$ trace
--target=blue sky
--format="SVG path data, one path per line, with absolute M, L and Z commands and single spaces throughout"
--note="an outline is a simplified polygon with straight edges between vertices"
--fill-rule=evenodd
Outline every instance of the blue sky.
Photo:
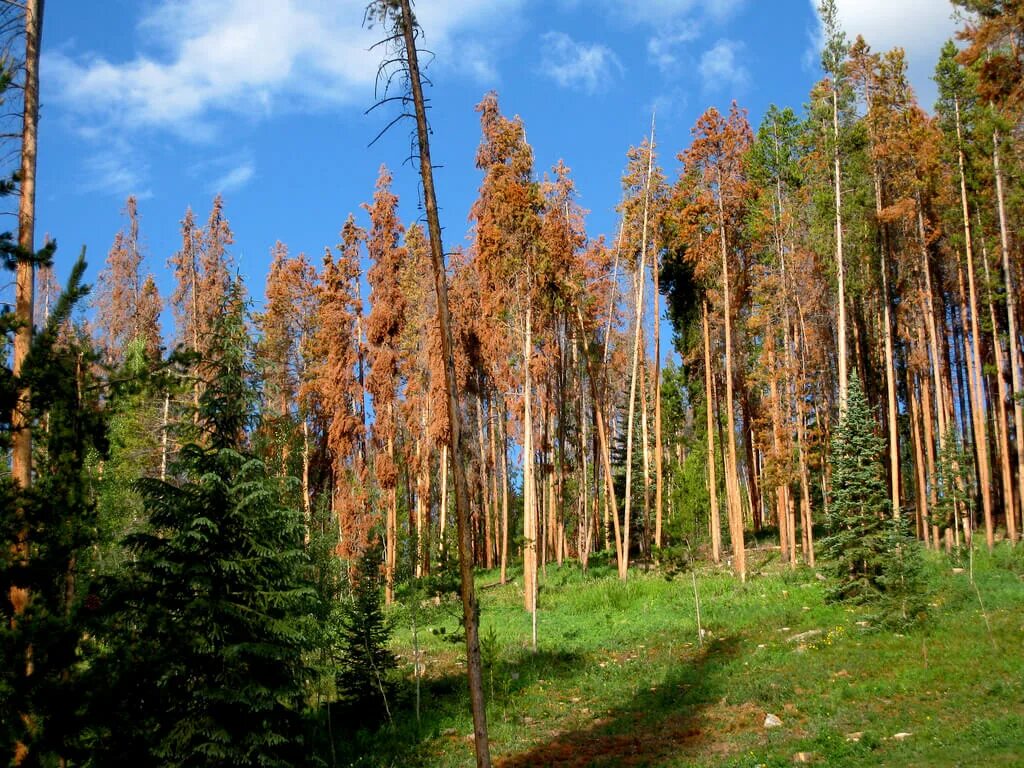
M 371 198 L 380 163 L 391 166 L 405 223 L 418 219 L 416 168 L 408 164 L 411 125 L 398 126 L 372 147 L 368 147 L 391 113 L 363 113 L 374 103 L 374 77 L 380 53 L 368 50 L 380 32 L 361 28 L 364 0 L 52 0 L 47 3 L 43 47 L 37 238 L 48 232 L 59 240 L 58 275 L 62 280 L 81 246 L 86 245 L 93 279 L 119 227 L 125 196 L 138 195 L 146 263 L 166 296 L 172 284 L 165 262 L 179 245 L 178 226 L 189 204 L 203 221 L 215 193 L 222 192 L 236 241 L 233 252 L 258 305 L 272 247 L 277 239 L 318 262 L 325 246 L 335 244 L 346 215 Z M 620 178 L 627 148 L 642 141 L 656 108 L 661 162 L 671 180 L 679 167 L 674 155 L 688 145 L 691 125 L 709 104 L 725 109 L 733 99 L 748 110 L 755 126 L 770 103 L 800 108 L 820 74 L 815 46 L 820 32 L 813 0 L 419 0 L 415 7 L 435 57 L 429 69 L 433 148 L 447 249 L 466 241 L 467 213 L 481 179 L 472 162 L 480 134 L 474 106 L 488 89 L 498 91 L 503 112 L 523 117 L 539 175 L 563 157 L 573 171 L 591 236 L 614 233 Z M 838 0 L 841 20 L 851 38 L 861 32 L 876 51 L 900 45 L 908 51 L 912 82 L 925 105 L 935 100 L 930 76 L 940 45 L 956 28 L 948 0 Z

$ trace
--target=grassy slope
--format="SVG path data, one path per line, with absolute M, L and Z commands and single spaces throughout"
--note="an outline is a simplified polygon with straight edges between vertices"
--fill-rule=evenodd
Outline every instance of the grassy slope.
M 812 763 L 833 766 L 1024 766 L 1024 589 L 1021 553 L 1003 553 L 1001 566 L 988 556 L 976 564 L 976 581 L 988 615 L 991 635 L 966 574 L 953 574 L 944 557 L 929 562 L 933 610 L 923 628 L 903 636 L 862 626 L 867 612 L 824 602 L 822 583 L 807 569 L 788 574 L 753 560 L 760 573 L 743 586 L 723 571 L 703 570 L 697 577 L 705 642 L 697 644 L 692 576 L 666 577 L 635 572 L 622 584 L 606 566 L 582 575 L 575 565 L 548 566 L 540 597 L 539 652 L 529 651 L 530 623 L 516 585 L 486 587 L 480 592 L 492 754 L 499 766 L 789 766 L 799 752 L 810 753 Z M 464 651 L 452 636 L 459 625 L 457 604 L 418 608 L 415 616 L 423 662 L 420 725 L 415 722 L 412 686 L 396 707 L 395 724 L 354 743 L 365 757 L 346 756 L 342 764 L 454 766 L 473 765 L 468 699 L 463 692 Z M 412 611 L 397 608 L 395 645 L 412 680 Z M 782 719 L 783 726 L 766 731 L 762 722 L 769 711 Z M 811 629 L 823 632 L 802 642 L 790 639 Z M 480 575 L 482 587 L 497 580 L 492 573 Z M 900 731 L 912 734 L 901 741 L 891 738 Z

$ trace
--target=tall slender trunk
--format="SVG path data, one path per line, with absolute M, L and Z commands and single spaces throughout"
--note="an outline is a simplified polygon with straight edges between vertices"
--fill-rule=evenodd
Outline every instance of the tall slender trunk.
M 169 424 L 170 393 L 166 392 L 165 394 L 161 426 L 161 461 L 160 478 L 162 482 L 166 480 L 168 460 Z
M 488 467 L 487 453 L 485 446 L 482 394 L 478 389 L 475 399 L 477 428 L 477 446 L 479 454 L 480 469 L 479 476 L 480 494 L 484 531 L 484 564 L 487 569 L 492 569 L 494 565 L 494 531 L 488 477 L 491 473 Z
M 650 183 L 653 166 L 653 137 L 648 149 L 648 163 L 645 181 L 640 254 L 638 259 L 635 296 L 635 316 L 634 337 L 628 405 L 625 478 L 624 518 L 623 527 L 623 558 L 619 564 L 619 578 L 626 579 L 629 555 L 630 534 L 633 429 L 638 373 L 638 367 L 641 343 L 647 245 L 650 201 Z
M 966 365 L 969 418 L 978 478 L 978 491 L 982 501 L 983 518 L 986 530 L 986 537 L 990 547 L 994 545 L 994 533 L 992 523 L 991 468 L 988 450 L 987 424 L 978 336 L 980 330 L 976 308 L 973 304 L 974 292 L 970 295 L 972 307 L 967 308 L 962 265 L 958 264 L 958 277 L 959 281 L 962 355 Z M 970 335 L 967 328 L 968 317 L 971 322 Z M 974 522 L 972 518 L 970 531 L 974 531 Z M 968 264 L 973 267 L 972 259 L 968 259 Z
M 938 438 L 940 453 L 946 436 L 947 413 L 943 388 L 942 359 L 939 350 L 939 342 L 935 319 L 934 296 L 931 279 L 931 268 L 929 263 L 923 213 L 920 198 L 917 198 L 917 212 L 918 232 L 921 260 L 921 271 L 924 277 L 923 296 L 923 308 L 930 358 L 932 383 L 936 397 L 935 410 Z M 931 433 L 931 419 L 930 410 L 925 408 L 925 432 L 927 437 L 928 457 L 933 460 L 929 470 L 929 477 L 935 478 L 933 446 L 935 442 Z M 934 504 L 934 481 L 931 485 L 932 493 L 931 497 Z M 924 386 L 926 397 L 928 387 Z
M 928 510 L 928 482 L 925 476 L 925 452 L 921 432 L 922 405 L 920 389 L 925 389 L 929 386 L 924 382 L 920 382 L 920 388 L 914 386 L 914 375 L 907 366 L 906 373 L 906 387 L 907 397 L 910 401 L 910 441 L 913 447 L 913 460 L 915 491 L 914 496 L 916 503 L 916 528 L 918 535 L 928 547 L 929 533 Z
M 445 559 L 447 526 L 449 462 L 448 463 L 449 447 L 445 442 L 441 447 L 441 452 L 439 465 L 440 485 L 439 515 L 438 526 L 438 549 L 439 559 L 442 563 Z
M 25 0 L 25 50 L 23 102 L 23 115 L 18 222 L 18 244 L 22 254 L 17 263 L 15 282 L 15 318 L 20 324 L 15 332 L 12 366 L 12 373 L 16 380 L 21 376 L 32 342 L 34 308 L 34 264 L 30 257 L 34 252 L 35 196 L 39 83 L 39 58 L 45 0 Z M 32 437 L 30 423 L 31 395 L 30 389 L 19 382 L 15 403 L 11 416 L 11 464 L 12 478 L 17 486 L 24 490 L 32 484 Z M 23 508 L 15 511 L 18 526 L 17 539 L 14 543 L 14 552 L 21 562 L 27 564 L 29 546 L 27 526 Z M 31 598 L 28 589 L 12 586 L 8 596 L 16 616 L 23 615 Z M 29 747 L 20 741 L 15 744 L 13 760 L 17 766 L 29 757 Z M 24 666 L 26 677 L 32 673 L 32 646 L 28 645 Z M 28 723 L 29 713 L 18 713 Z
M 654 453 L 655 475 L 655 535 L 654 546 L 659 549 L 662 545 L 664 480 L 663 479 L 663 443 L 661 397 L 662 389 L 660 331 L 660 288 L 658 256 L 658 248 L 652 251 L 653 297 L 654 302 L 653 325 L 654 361 Z
M 936 460 L 934 426 L 932 417 L 933 406 L 928 378 L 926 373 L 922 371 L 919 380 L 926 466 L 925 499 L 926 522 L 931 525 L 929 510 L 935 507 L 937 502 L 936 493 Z M 937 551 L 939 547 L 939 541 L 931 536 L 931 529 L 925 531 L 925 542 L 927 546 L 931 540 Z M 924 348 L 923 331 L 919 323 L 917 329 L 919 347 Z M 935 381 L 937 395 L 939 383 Z
M 1000 229 L 1000 242 L 1001 260 L 1006 293 L 1007 321 L 1009 339 L 1008 348 L 1008 361 L 1011 373 L 1012 391 L 1014 410 L 1015 443 L 1017 463 L 1017 497 L 1019 508 L 1008 508 L 1007 513 L 1008 520 L 1021 515 L 1021 523 L 1024 527 L 1024 371 L 1022 365 L 1016 313 L 1017 300 L 1013 272 L 1010 261 L 1008 228 L 1004 202 L 1003 179 L 1000 161 L 1000 135 L 997 129 L 993 138 L 993 162 L 997 201 L 997 207 Z
M 496 444 L 496 424 L 495 403 L 493 392 L 488 402 L 488 422 L 487 426 L 489 437 L 489 456 L 488 460 L 490 481 L 491 504 L 494 516 L 495 536 L 495 558 L 501 563 L 501 555 L 503 528 L 499 520 L 498 466 Z
M 599 399 L 597 380 L 594 374 L 582 313 L 577 307 L 577 317 L 581 333 L 587 348 L 586 360 L 594 408 L 601 459 L 604 472 L 606 503 L 606 514 L 611 517 L 619 577 L 624 578 L 625 549 L 619 519 L 610 459 L 610 447 L 604 419 L 603 405 Z
M 992 508 L 990 482 L 991 474 L 986 436 L 984 396 L 980 350 L 980 325 L 978 317 L 973 251 L 967 193 L 961 121 L 958 98 L 954 100 L 962 217 L 964 230 L 969 296 L 968 304 L 971 324 L 970 342 L 970 363 L 969 370 L 973 372 L 971 386 L 972 403 L 975 414 L 975 443 L 979 466 L 979 478 L 986 532 L 986 541 L 990 550 L 994 544 L 994 533 L 992 523 Z
M 650 469 L 651 453 L 649 439 L 650 435 L 648 415 L 648 395 L 652 388 L 649 381 L 650 372 L 645 353 L 641 358 L 641 390 L 640 394 L 641 410 L 642 469 L 643 473 L 643 516 L 644 526 L 642 540 L 645 549 L 649 555 L 651 539 L 650 534 L 650 488 L 651 484 Z
M 1008 417 L 1006 403 L 1008 396 L 1005 374 L 1006 369 L 995 308 L 990 289 L 988 296 L 989 321 L 992 327 L 992 343 L 996 367 L 994 377 L 996 381 L 996 441 L 999 453 L 1003 498 L 1003 507 L 1005 511 L 1007 534 L 1014 544 L 1018 536 L 1016 524 L 1014 489 L 1012 474 L 1008 430 Z M 982 257 L 986 283 L 991 286 L 991 278 L 987 250 L 982 239 Z
M 882 311 L 884 354 L 887 401 L 892 515 L 900 518 L 900 477 L 898 412 L 891 306 L 889 270 L 890 258 L 890 245 L 887 225 L 881 219 L 883 204 L 880 172 L 876 165 L 874 169 L 875 209 L 881 231 L 881 243 Z
M 397 559 L 397 504 L 398 492 L 396 483 L 386 490 L 385 547 L 385 603 L 390 606 L 394 599 L 394 590 Z M 390 462 L 394 467 L 394 438 L 389 436 L 386 449 Z M 389 405 L 392 412 L 392 421 L 394 421 L 393 413 L 394 405 L 393 403 Z
M 301 481 L 305 530 L 305 542 L 308 547 L 310 539 L 312 521 L 310 483 L 310 439 L 308 419 L 303 415 L 302 420 L 303 446 L 302 451 L 302 474 Z
M 658 248 L 656 243 L 651 254 L 651 265 L 653 284 L 653 313 L 654 381 L 653 391 L 654 405 L 654 453 L 655 475 L 655 526 L 654 547 L 661 548 L 662 544 L 663 510 L 663 455 L 662 432 L 661 395 L 660 310 L 660 289 L 658 255 Z M 655 119 L 652 113 L 650 151 L 648 173 L 648 184 L 652 168 L 653 155 L 655 148 Z M 641 255 L 642 260 L 646 254 L 646 248 Z
M 710 509 L 710 522 L 713 560 L 716 564 L 721 562 L 721 524 L 717 493 L 716 460 L 714 435 L 715 431 L 712 362 L 710 347 L 710 336 L 708 314 L 708 302 L 706 298 L 702 301 L 702 322 L 704 353 L 707 440 L 708 444 L 708 482 Z
M 500 580 L 502 584 L 506 584 L 507 574 L 508 546 L 509 532 L 509 485 L 508 462 L 508 443 L 506 435 L 507 414 L 503 405 L 501 424 L 501 453 L 502 507 L 501 558 L 500 556 L 501 571 Z
M 35 197 L 39 80 L 39 60 L 44 0 L 27 0 L 25 7 L 25 70 L 20 180 L 20 192 L 18 216 L 18 245 L 23 253 L 17 264 L 15 283 L 15 317 L 21 323 L 15 333 L 12 372 L 15 377 L 19 377 L 30 348 L 33 333 L 34 299 L 34 265 L 29 256 L 34 253 Z M 13 479 L 22 489 L 31 486 L 31 432 L 29 424 L 30 393 L 27 387 L 20 387 L 12 417 L 12 433 L 11 446 Z
M 530 362 L 532 349 L 532 307 L 528 302 L 526 310 L 522 352 L 524 373 L 523 400 L 523 519 L 524 549 L 524 607 L 533 615 L 536 610 L 535 593 L 536 589 L 538 540 L 536 498 L 536 486 L 534 474 L 534 458 L 532 404 L 532 379 Z
M 415 110 L 421 176 L 430 237 L 431 257 L 440 326 L 452 451 L 452 470 L 455 480 L 456 515 L 459 534 L 460 576 L 467 655 L 467 675 L 473 721 L 477 768 L 489 768 L 491 764 L 482 678 L 482 666 L 479 641 L 479 607 L 475 597 L 472 562 L 470 558 L 472 544 L 469 523 L 468 487 L 461 460 L 461 421 L 458 404 L 458 390 L 454 364 L 454 346 L 450 320 L 442 240 L 429 146 L 429 134 L 416 47 L 415 26 L 409 0 L 399 0 L 400 17 L 399 24 L 404 40 L 404 49 Z
M 724 307 L 723 311 L 725 344 L 725 368 L 724 372 L 726 387 L 725 405 L 727 417 L 726 463 L 725 467 L 727 500 L 735 570 L 742 582 L 746 580 L 746 572 L 743 516 L 741 504 L 738 477 L 735 432 L 732 349 L 731 297 L 725 220 L 722 196 L 718 194 L 717 199 L 721 256 Z M 719 177 L 719 189 L 721 189 L 721 181 Z
M 835 209 L 835 225 L 834 229 L 838 295 L 837 300 L 837 321 L 839 410 L 841 415 L 845 413 L 848 389 L 847 317 L 846 310 L 845 270 L 843 253 L 842 202 L 841 170 L 839 142 L 838 95 L 837 83 L 833 82 L 832 87 L 833 166 Z

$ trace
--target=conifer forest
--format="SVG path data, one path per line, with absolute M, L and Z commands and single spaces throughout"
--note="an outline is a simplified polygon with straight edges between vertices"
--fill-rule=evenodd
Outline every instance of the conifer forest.
M 409 134 L 409 159 L 353 142 L 352 152 L 380 153 L 379 178 L 319 254 L 273 242 L 267 275 L 240 269 L 226 197 L 181 213 L 177 250 L 144 258 L 146 197 L 129 196 L 107 254 L 76 252 L 76 232 L 38 233 L 35 222 L 36 168 L 44 0 L 0 3 L 0 89 L 18 127 L 1 137 L 10 162 L 0 192 L 10 216 L 0 247 L 9 278 L 0 320 L 6 362 L 0 373 L 3 555 L 0 559 L 0 762 L 16 766 L 555 766 L 1024 765 L 1024 17 L 1024 0 L 957 0 L 959 32 L 933 55 L 937 103 L 918 104 L 902 49 L 881 50 L 839 22 L 834 0 L 819 2 L 823 34 L 815 84 L 801 105 L 772 107 L 754 124 L 741 103 L 701 113 L 685 147 L 659 143 L 659 115 L 623 155 L 615 229 L 592 232 L 569 166 L 537 167 L 524 120 L 506 110 L 497 91 L 481 92 L 475 167 L 437 168 L 423 27 L 410 0 L 350 4 L 381 42 L 375 129 Z M 479 190 L 468 211 L 439 207 L 435 187 L 453 175 L 472 176 Z M 397 175 L 416 179 L 420 217 L 401 220 Z M 64 286 L 54 275 L 77 260 Z M 85 284 L 87 255 L 98 277 Z

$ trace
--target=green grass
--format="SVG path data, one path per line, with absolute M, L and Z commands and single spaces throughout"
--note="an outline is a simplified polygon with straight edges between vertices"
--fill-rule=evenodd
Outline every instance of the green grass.
M 976 593 L 965 574 L 954 574 L 947 558 L 928 557 L 932 610 L 921 627 L 901 635 L 871 627 L 869 610 L 824 602 L 822 582 L 810 570 L 784 571 L 768 562 L 744 585 L 723 571 L 705 567 L 697 573 L 704 640 L 698 640 L 691 575 L 683 572 L 671 580 L 655 572 L 633 572 L 622 584 L 607 563 L 599 562 L 583 575 L 576 564 L 548 565 L 540 590 L 537 653 L 530 649 L 530 617 L 522 608 L 519 573 L 506 586 L 496 586 L 497 573 L 480 573 L 481 622 L 492 758 L 504 768 L 535 766 L 790 766 L 798 752 L 809 753 L 812 764 L 834 766 L 1024 766 L 1024 556 L 1003 546 L 994 556 L 975 556 Z M 408 682 L 399 701 L 391 703 L 395 722 L 372 734 L 346 735 L 338 765 L 446 767 L 474 765 L 458 603 L 395 606 L 395 642 Z M 419 723 L 414 714 L 412 619 L 424 664 Z M 768 711 L 783 719 L 782 727 L 766 730 L 762 724 Z M 790 638 L 813 629 L 821 632 L 798 643 Z M 892 737 L 901 731 L 912 734 L 900 742 Z M 987 624 L 979 606 L 979 591 L 987 613 Z

